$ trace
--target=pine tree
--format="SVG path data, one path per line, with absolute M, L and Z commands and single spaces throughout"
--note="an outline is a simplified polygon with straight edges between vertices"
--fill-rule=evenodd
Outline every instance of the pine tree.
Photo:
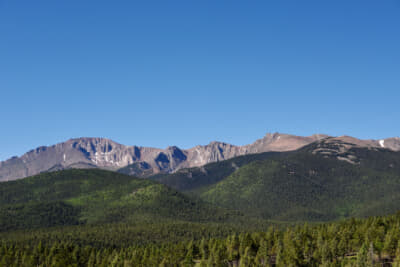
M 396 252 L 395 254 L 395 258 L 393 263 L 393 267 L 400 267 L 400 241 L 399 239 L 397 246 Z
M 285 267 L 285 260 L 284 255 L 285 257 L 283 250 L 283 246 L 280 239 L 278 242 L 276 252 L 276 256 L 275 263 L 277 267 Z
M 252 254 L 251 249 L 251 247 L 247 247 L 245 250 L 244 254 L 241 256 L 240 261 L 240 267 L 245 267 L 252 266 L 253 264 L 253 258 L 251 254 Z
M 232 235 L 231 237 L 227 239 L 228 241 L 226 245 L 227 247 L 228 260 L 232 262 L 236 262 L 239 258 L 239 249 L 240 243 L 239 239 L 237 235 Z
M 373 266 L 372 260 L 368 249 L 367 250 L 367 246 L 364 244 L 363 244 L 357 254 L 357 266 L 362 267 L 366 267 Z
M 260 243 L 260 245 L 257 252 L 255 260 L 255 264 L 259 266 L 269 266 L 269 261 L 268 250 L 267 241 L 265 240 L 261 240 Z
M 202 260 L 208 259 L 209 255 L 209 248 L 207 242 L 204 238 L 202 238 L 200 244 L 200 249 L 199 247 L 201 258 L 202 259 L 204 259 Z
M 90 267 L 95 267 L 96 265 L 96 256 L 94 251 L 92 250 L 88 259 L 88 261 L 87 266 Z
M 193 241 L 190 241 L 187 248 L 187 252 L 183 261 L 182 260 L 182 265 L 185 266 L 192 266 L 194 261 L 195 248 L 194 247 Z
M 241 256 L 245 253 L 246 248 L 248 247 L 252 248 L 253 244 L 253 241 L 250 234 L 248 233 L 243 234 L 245 235 L 241 235 L 240 241 L 239 252 Z
M 399 231 L 394 229 L 392 230 L 387 232 L 385 236 L 383 250 L 389 254 L 390 255 L 394 255 L 396 252 L 396 246 L 398 241 L 396 237 L 396 233 Z

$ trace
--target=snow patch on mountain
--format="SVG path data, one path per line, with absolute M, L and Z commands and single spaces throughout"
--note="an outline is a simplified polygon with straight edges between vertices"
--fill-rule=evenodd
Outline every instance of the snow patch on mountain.
M 385 148 L 385 144 L 384 146 L 385 140 L 379 140 L 379 143 L 382 148 Z

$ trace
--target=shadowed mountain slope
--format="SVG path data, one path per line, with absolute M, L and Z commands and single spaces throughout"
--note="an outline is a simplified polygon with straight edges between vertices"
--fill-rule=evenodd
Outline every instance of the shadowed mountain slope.
M 204 200 L 220 206 L 239 210 L 251 216 L 277 220 L 333 220 L 346 217 L 387 214 L 398 210 L 400 206 L 400 152 L 387 149 L 371 141 L 364 141 L 347 137 L 334 137 L 317 141 L 298 150 L 286 152 L 269 152 L 236 157 L 225 161 L 213 163 L 200 167 L 179 170 L 172 174 L 161 174 L 150 177 L 178 190 L 199 196 Z
M 219 182 L 208 186 L 206 190 L 201 188 L 192 191 L 201 195 L 202 199 L 221 206 L 241 210 L 249 215 L 261 217 L 265 219 L 286 220 L 332 220 L 346 217 L 378 215 L 392 213 L 400 209 L 400 152 L 374 147 L 363 147 L 343 141 L 343 139 L 329 138 L 312 144 L 294 152 L 251 162 L 241 167 L 226 177 L 222 177 Z
M 27 228 L 46 227 L 60 225 L 95 224 L 136 221 L 145 219 L 158 220 L 178 220 L 202 222 L 211 221 L 222 221 L 229 217 L 230 213 L 223 209 L 213 207 L 199 200 L 195 200 L 163 185 L 147 179 L 140 179 L 125 175 L 103 170 L 93 169 L 77 169 L 46 173 L 20 180 L 0 183 L 0 230 Z M 232 212 L 236 216 L 238 212 Z

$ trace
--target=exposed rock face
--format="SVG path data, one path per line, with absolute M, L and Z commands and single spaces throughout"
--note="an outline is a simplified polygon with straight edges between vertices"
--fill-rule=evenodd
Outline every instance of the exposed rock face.
M 347 136 L 341 136 L 339 137 L 334 137 L 326 139 L 325 142 L 330 143 L 334 143 L 336 142 L 358 147 L 382 148 L 384 148 L 389 149 L 395 151 L 400 151 L 400 138 L 398 137 L 384 139 L 378 140 L 371 140 L 373 139 L 366 140 L 358 139 L 353 137 Z
M 188 160 L 180 167 L 195 167 L 204 165 L 208 163 L 219 161 L 242 155 L 259 153 L 271 151 L 289 151 L 298 149 L 315 141 L 328 137 L 327 135 L 315 135 L 308 137 L 303 137 L 285 134 L 275 133 L 268 133 L 261 139 L 257 140 L 251 144 L 243 146 L 235 146 L 230 144 L 219 142 L 212 142 L 205 146 L 197 146 L 187 150 L 188 156 Z
M 398 137 L 379 140 L 361 140 L 353 137 L 347 136 L 341 136 L 339 137 L 332 137 L 326 138 L 315 143 L 312 152 L 314 154 L 320 154 L 326 157 L 331 157 L 354 164 L 358 164 L 360 160 L 357 156 L 353 148 L 368 148 L 369 150 L 388 149 L 394 151 L 400 151 L 400 140 Z
M 289 151 L 298 149 L 313 142 L 323 139 L 327 138 L 329 136 L 317 134 L 307 137 L 298 136 L 285 134 L 276 133 L 272 134 L 268 133 L 264 138 L 258 140 L 252 144 L 245 146 L 246 150 L 245 154 L 254 153 L 260 153 L 270 151 Z
M 185 150 L 180 149 L 174 146 L 163 149 L 133 146 L 126 146 L 104 138 L 81 138 L 73 139 L 48 147 L 40 147 L 30 151 L 20 157 L 15 157 L 0 163 L 0 181 L 13 180 L 37 174 L 41 172 L 73 168 L 99 168 L 115 170 L 132 165 L 132 174 L 144 176 L 160 172 L 173 172 L 182 168 L 202 166 L 208 163 L 219 161 L 242 155 L 272 151 L 286 151 L 295 150 L 314 142 L 327 138 L 327 135 L 316 135 L 305 137 L 275 133 L 269 134 L 253 143 L 245 146 L 237 146 L 220 142 L 213 142 L 204 146 L 198 146 Z M 365 146 L 385 148 L 400 151 L 400 138 L 394 138 L 382 140 L 361 140 L 350 137 L 337 137 L 344 142 Z

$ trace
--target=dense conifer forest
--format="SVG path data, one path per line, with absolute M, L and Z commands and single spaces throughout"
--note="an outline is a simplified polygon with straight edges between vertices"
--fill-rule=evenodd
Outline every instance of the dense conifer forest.
M 380 151 L 380 158 L 374 159 L 363 150 L 356 153 L 363 162 L 355 165 L 303 152 L 282 155 L 268 154 L 246 157 L 211 165 L 201 169 L 185 170 L 165 178 L 169 181 L 179 182 L 191 172 L 195 173 L 193 183 L 183 185 L 180 191 L 158 182 L 164 179 L 159 175 L 153 179 L 141 179 L 119 173 L 95 169 L 80 170 L 74 169 L 45 173 L 32 177 L 0 184 L 0 266 L 222 266 L 400 266 L 400 213 L 387 216 L 397 210 L 399 182 L 398 177 L 397 154 Z M 289 216 L 269 216 L 291 212 Z M 368 160 L 375 162 L 375 167 Z
M 263 231 L 248 232 L 235 230 L 224 225 L 178 224 L 167 224 L 151 225 L 133 230 L 130 225 L 107 225 L 87 228 L 80 226 L 72 226 L 68 228 L 57 228 L 47 231 L 35 230 L 28 233 L 24 231 L 1 234 L 0 266 L 400 266 L 400 214 L 364 219 L 350 219 L 340 222 L 311 225 L 306 223 L 294 226 L 269 226 Z M 127 234 L 135 232 L 137 236 Z

